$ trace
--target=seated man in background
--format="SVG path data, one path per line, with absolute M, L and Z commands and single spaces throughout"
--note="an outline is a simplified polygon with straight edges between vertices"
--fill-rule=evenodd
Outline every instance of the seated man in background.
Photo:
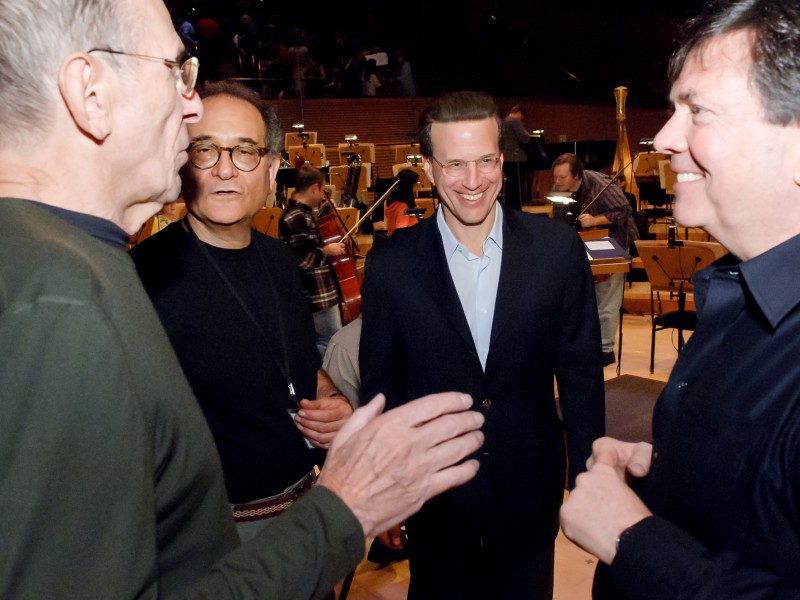
M 480 446 L 482 416 L 467 410 L 471 400 L 462 394 L 438 394 L 382 416 L 380 397 L 350 418 L 334 441 L 318 484 L 254 540 L 239 548 L 218 458 L 208 427 L 124 246 L 129 236 L 179 193 L 178 169 L 186 162 L 186 124 L 199 120 L 204 110 L 194 89 L 198 62 L 186 56 L 161 0 L 0 0 L 0 62 L 7 85 L 0 86 L 0 288 L 0 532 L 0 597 L 17 599 L 132 598 L 319 598 L 358 563 L 364 553 L 364 536 L 371 536 L 406 518 L 429 498 L 475 476 L 477 461 L 459 463 Z
M 558 156 L 553 163 L 554 190 L 564 192 L 572 192 L 577 204 L 574 213 L 578 214 L 575 225 L 582 228 L 601 227 L 608 227 L 610 237 L 617 241 L 624 251 L 628 252 L 631 244 L 639 238 L 637 227 L 632 215 L 632 208 L 620 187 L 611 182 L 610 177 L 598 172 L 585 169 L 583 163 L 575 154 L 568 153 Z M 595 292 L 600 323 L 603 357 L 603 365 L 607 366 L 616 362 L 614 351 L 616 334 L 619 324 L 619 310 L 621 305 L 625 273 L 615 273 L 595 279 Z
M 312 469 L 323 461 L 323 453 L 307 445 L 304 436 L 316 448 L 326 448 L 353 409 L 320 368 L 321 359 L 314 345 L 313 325 L 303 295 L 296 263 L 283 244 L 251 228 L 251 222 L 273 186 L 279 158 L 281 130 L 274 112 L 253 91 L 240 84 L 222 82 L 205 86 L 205 117 L 190 126 L 189 163 L 182 169 L 183 195 L 188 209 L 187 217 L 134 248 L 130 253 L 210 426 L 221 457 L 227 488 L 242 539 L 251 537 L 262 524 L 258 521 L 272 516 L 313 480 Z
M 340 303 L 340 295 L 335 274 L 327 257 L 343 256 L 346 252 L 344 244 L 339 242 L 324 243 L 316 218 L 316 213 L 325 199 L 325 177 L 322 172 L 310 165 L 303 165 L 298 171 L 295 184 L 295 191 L 286 208 L 281 215 L 279 225 L 279 237 L 293 252 L 301 270 L 303 286 L 313 318 L 316 335 L 316 342 L 320 355 L 324 354 L 331 336 L 342 327 Z

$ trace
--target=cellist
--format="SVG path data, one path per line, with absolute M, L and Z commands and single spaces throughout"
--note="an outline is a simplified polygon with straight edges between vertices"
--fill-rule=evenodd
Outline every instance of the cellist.
M 317 337 L 317 347 L 323 355 L 331 337 L 342 325 L 340 307 L 341 297 L 328 257 L 343 256 L 347 251 L 344 242 L 334 242 L 325 244 L 319 228 L 315 213 L 325 198 L 324 193 L 325 177 L 323 173 L 309 164 L 305 164 L 298 171 L 295 184 L 295 191 L 281 217 L 279 224 L 279 236 L 291 249 L 298 261 L 306 297 L 310 304 Z

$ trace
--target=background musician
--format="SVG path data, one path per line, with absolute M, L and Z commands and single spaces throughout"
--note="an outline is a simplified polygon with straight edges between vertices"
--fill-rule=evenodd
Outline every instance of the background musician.
M 514 105 L 504 119 L 502 125 L 501 151 L 504 159 L 503 170 L 505 177 L 505 207 L 520 209 L 527 187 L 527 180 L 529 176 L 527 147 L 530 141 L 529 135 L 523 124 L 526 114 L 523 105 Z
M 286 501 L 284 490 L 304 480 L 315 464 L 322 464 L 322 453 L 307 446 L 304 436 L 317 448 L 326 448 L 353 410 L 320 368 L 321 359 L 315 348 L 313 326 L 294 259 L 283 244 L 250 228 L 252 219 L 271 190 L 278 165 L 282 131 L 275 115 L 251 89 L 228 81 L 204 87 L 204 118 L 190 126 L 189 162 L 181 172 L 187 217 L 137 246 L 131 253 L 145 287 L 159 315 L 190 384 L 207 419 L 221 457 L 229 501 L 236 506 L 237 526 L 243 540 L 254 536 L 264 523 L 245 514 L 257 510 L 262 519 L 279 512 L 270 508 Z M 295 423 L 287 411 L 300 409 Z
M 297 259 L 302 275 L 302 281 L 306 297 L 312 313 L 316 335 L 316 342 L 320 355 L 324 355 L 329 341 L 333 334 L 341 328 L 340 294 L 337 285 L 336 278 L 327 257 L 343 256 L 346 252 L 345 244 L 341 242 L 324 243 L 315 214 L 325 199 L 325 175 L 311 165 L 305 164 L 298 170 L 294 194 L 280 217 L 279 228 L 280 239 L 287 244 Z
M 578 215 L 576 224 L 583 228 L 598 227 L 608 227 L 610 237 L 614 238 L 627 253 L 634 240 L 639 239 L 637 226 L 633 218 L 631 205 L 620 187 L 614 184 L 609 185 L 611 178 L 601 173 L 585 169 L 583 163 L 575 154 L 568 153 L 558 156 L 553 163 L 554 190 L 564 192 L 573 192 L 577 205 L 573 212 Z M 616 361 L 614 350 L 616 333 L 619 325 L 619 312 L 624 282 L 624 273 L 615 273 L 595 280 L 595 291 L 600 321 L 604 367 Z

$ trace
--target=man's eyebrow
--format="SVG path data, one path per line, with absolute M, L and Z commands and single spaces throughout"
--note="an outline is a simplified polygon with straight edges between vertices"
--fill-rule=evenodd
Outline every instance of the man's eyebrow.
M 191 143 L 204 142 L 211 142 L 213 138 L 209 135 L 205 134 L 206 135 L 201 135 L 193 136 L 190 140 Z M 258 142 L 252 138 L 248 137 L 240 137 L 235 139 L 236 145 L 241 144 L 247 144 L 258 145 Z

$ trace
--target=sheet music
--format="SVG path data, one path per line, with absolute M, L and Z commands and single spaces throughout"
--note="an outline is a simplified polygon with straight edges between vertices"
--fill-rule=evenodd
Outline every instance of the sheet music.
M 609 240 L 592 240 L 584 242 L 587 250 L 591 251 L 610 250 L 614 250 L 614 246 Z

